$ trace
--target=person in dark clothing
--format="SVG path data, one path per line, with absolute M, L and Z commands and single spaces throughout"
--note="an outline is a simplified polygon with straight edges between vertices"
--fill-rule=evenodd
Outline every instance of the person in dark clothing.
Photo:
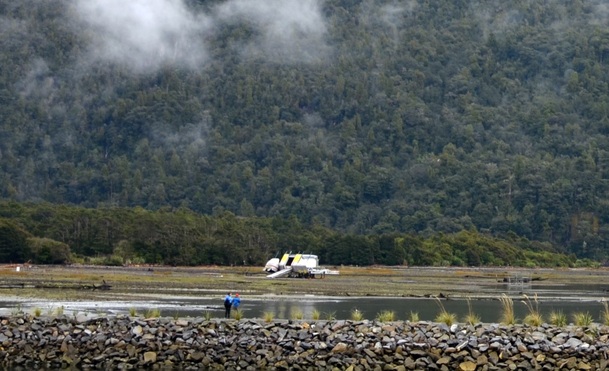
M 226 295 L 226 296 L 224 300 L 225 314 L 225 318 L 230 318 L 230 314 L 233 301 L 233 299 L 230 292 Z

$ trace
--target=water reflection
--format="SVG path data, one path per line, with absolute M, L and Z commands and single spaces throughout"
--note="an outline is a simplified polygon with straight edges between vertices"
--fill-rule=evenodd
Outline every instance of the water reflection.
M 264 318 L 266 313 L 271 313 L 275 319 L 285 319 L 296 318 L 295 312 L 301 313 L 305 319 L 312 319 L 314 312 L 319 312 L 322 319 L 332 318 L 349 319 L 353 310 L 360 310 L 366 319 L 374 319 L 382 311 L 393 311 L 397 320 L 405 320 L 411 318 L 411 313 L 416 313 L 421 320 L 433 321 L 440 311 L 442 306 L 448 311 L 456 314 L 461 322 L 468 312 L 468 302 L 463 298 L 450 298 L 439 303 L 434 298 L 393 297 L 337 297 L 269 295 L 249 296 L 242 292 L 242 308 L 245 318 Z M 505 293 L 513 297 L 515 314 L 521 321 L 527 314 L 527 307 L 522 301 L 525 293 L 547 320 L 551 312 L 563 312 L 571 321 L 571 316 L 577 312 L 589 313 L 599 323 L 602 319 L 603 302 L 608 295 L 607 286 L 601 281 L 592 280 L 587 284 L 554 284 L 547 282 L 539 282 L 516 285 L 496 282 L 484 285 L 474 281 L 470 287 L 473 297 L 471 301 L 472 310 L 484 322 L 499 322 L 502 308 L 499 298 Z M 209 315 L 216 318 L 222 318 L 224 310 L 222 304 L 224 294 L 204 292 L 197 293 L 190 291 L 190 296 L 184 295 L 183 290 L 167 289 L 164 295 L 158 295 L 153 301 L 136 293 L 114 293 L 115 301 L 65 301 L 61 302 L 0 296 L 0 314 L 10 314 L 19 310 L 32 314 L 37 307 L 43 314 L 50 314 L 62 307 L 64 313 L 88 313 L 100 315 L 113 314 L 127 314 L 134 309 L 140 316 L 153 309 L 160 309 L 162 316 L 183 317 L 195 317 Z M 533 301 L 536 296 L 539 300 L 537 304 Z
M 408 320 L 414 312 L 422 320 L 433 321 L 443 306 L 448 312 L 456 314 L 460 322 L 469 311 L 467 300 L 462 299 L 442 300 L 440 305 L 436 299 L 426 298 L 346 297 L 340 298 L 307 296 L 301 297 L 268 296 L 250 297 L 242 295 L 243 318 L 264 318 L 266 313 L 272 313 L 275 319 L 294 319 L 296 312 L 302 313 L 304 319 L 312 319 L 314 312 L 320 312 L 320 319 L 334 318 L 339 319 L 349 319 L 354 308 L 361 311 L 366 319 L 374 319 L 382 311 L 393 311 L 397 320 Z M 7 314 L 19 310 L 32 314 L 35 308 L 39 308 L 43 314 L 50 314 L 61 306 L 64 313 L 87 313 L 92 315 L 127 314 L 134 309 L 140 316 L 153 309 L 160 309 L 162 316 L 179 317 L 193 317 L 209 315 L 215 318 L 223 317 L 222 298 L 165 297 L 153 301 L 73 302 L 24 301 L 0 300 L 0 312 Z M 580 312 L 589 313 L 597 322 L 601 322 L 603 306 L 600 298 L 583 301 L 571 300 L 552 300 L 545 298 L 535 304 L 547 320 L 551 312 L 563 312 L 571 322 L 573 313 Z M 472 311 L 481 318 L 482 322 L 499 322 L 502 308 L 500 300 L 478 299 L 471 301 Z M 514 299 L 514 309 L 516 317 L 521 321 L 528 313 L 527 307 L 520 299 Z

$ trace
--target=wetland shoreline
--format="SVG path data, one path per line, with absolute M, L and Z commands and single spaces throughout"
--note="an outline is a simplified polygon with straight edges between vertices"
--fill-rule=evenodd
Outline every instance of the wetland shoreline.
M 504 293 L 516 299 L 522 297 L 523 292 L 536 295 L 545 301 L 567 300 L 574 301 L 602 301 L 608 293 L 609 271 L 605 269 L 528 269 L 505 267 L 482 268 L 408 267 L 330 267 L 340 271 L 340 275 L 317 279 L 268 279 L 260 267 L 114 267 L 73 265 L 69 266 L 21 266 L 18 272 L 15 266 L 0 268 L 0 298 L 6 302 L 14 299 L 16 303 L 49 303 L 48 307 L 57 307 L 66 302 L 96 303 L 101 308 L 107 302 L 113 302 L 124 311 L 133 306 L 143 306 L 160 298 L 188 301 L 198 299 L 223 297 L 228 291 L 237 291 L 250 300 L 272 300 L 308 297 L 313 298 L 408 298 L 424 298 L 496 300 Z M 511 285 L 504 281 L 514 278 L 528 278 L 527 286 Z M 109 287 L 101 289 L 105 283 Z

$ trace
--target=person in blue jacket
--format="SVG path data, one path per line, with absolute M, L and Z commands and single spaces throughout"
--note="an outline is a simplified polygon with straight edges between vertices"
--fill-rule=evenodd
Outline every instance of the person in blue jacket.
M 239 294 L 240 293 L 236 293 L 234 299 L 233 297 L 232 306 L 235 310 L 238 310 L 240 305 L 241 301 Z
M 230 314 L 232 305 L 233 303 L 233 299 L 231 293 L 229 292 L 226 296 L 224 300 L 225 314 L 225 318 L 230 318 Z

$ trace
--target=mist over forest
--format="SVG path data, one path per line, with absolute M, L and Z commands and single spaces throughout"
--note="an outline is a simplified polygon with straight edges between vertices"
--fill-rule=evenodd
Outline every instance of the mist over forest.
M 603 0 L 544 1 L 306 0 L 0 0 L 0 199 L 11 201 L 99 208 L 143 208 L 147 210 L 191 210 L 199 215 L 278 218 L 355 235 L 412 234 L 424 237 L 472 230 L 493 237 L 539 241 L 556 251 L 605 262 L 609 256 L 609 5 Z

